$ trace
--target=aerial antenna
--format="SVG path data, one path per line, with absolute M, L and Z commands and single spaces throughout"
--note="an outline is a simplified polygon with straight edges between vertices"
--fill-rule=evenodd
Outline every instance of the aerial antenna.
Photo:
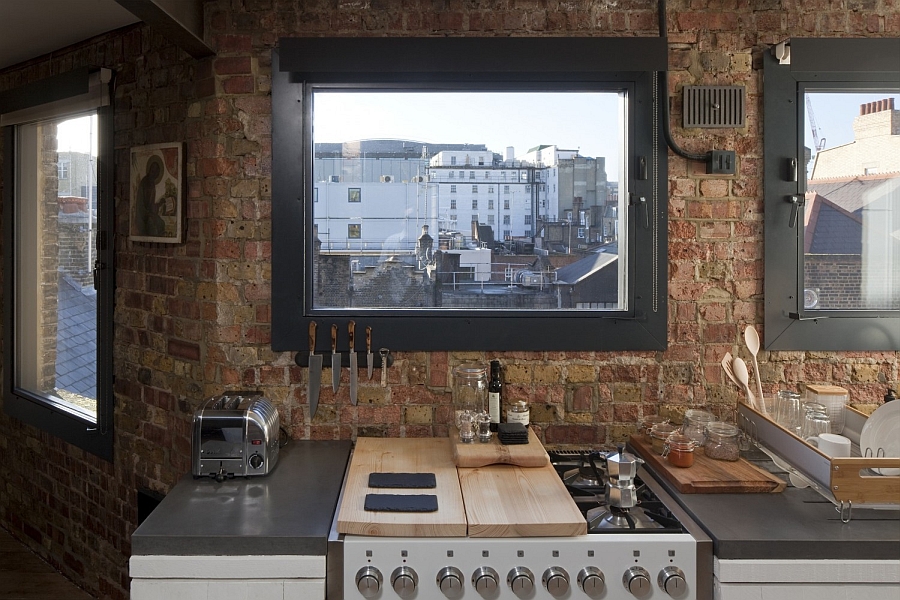
M 819 129 L 817 125 L 812 105 L 810 96 L 806 94 L 806 106 L 810 125 L 816 151 L 820 151 L 824 149 L 826 142 L 826 138 L 822 137 L 820 140 L 819 133 Z

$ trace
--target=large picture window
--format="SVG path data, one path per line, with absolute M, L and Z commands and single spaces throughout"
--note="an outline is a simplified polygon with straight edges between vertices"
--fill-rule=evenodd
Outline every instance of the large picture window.
M 4 296 L 5 300 L 4 405 L 6 412 L 96 454 L 110 459 L 112 451 L 112 407 L 110 337 L 111 325 L 112 258 L 110 245 L 111 211 L 109 207 L 111 134 L 110 75 L 105 69 L 90 73 L 86 70 L 57 78 L 52 88 L 63 97 L 52 103 L 42 102 L 48 97 L 38 91 L 45 82 L 0 96 L 4 151 Z

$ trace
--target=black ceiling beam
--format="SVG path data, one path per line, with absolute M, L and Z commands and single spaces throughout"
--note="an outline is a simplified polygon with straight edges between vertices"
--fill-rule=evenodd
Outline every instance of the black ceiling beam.
M 215 55 L 214 50 L 206 44 L 203 38 L 204 25 L 202 0 L 114 0 L 120 5 L 195 58 L 202 58 Z

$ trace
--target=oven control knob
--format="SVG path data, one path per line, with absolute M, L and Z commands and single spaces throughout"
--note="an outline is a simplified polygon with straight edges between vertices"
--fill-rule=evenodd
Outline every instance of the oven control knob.
M 391 579 L 391 584 L 395 592 L 402 598 L 407 598 L 412 596 L 415 592 L 418 582 L 418 577 L 415 571 L 411 567 L 402 566 L 397 568 L 392 572 Z
M 685 575 L 683 571 L 677 567 L 673 566 L 668 566 L 661 570 L 658 576 L 658 586 L 673 598 L 677 599 L 683 597 L 687 592 L 687 585 Z
M 642 567 L 636 566 L 628 569 L 623 578 L 624 585 L 632 595 L 639 599 L 647 598 L 652 592 L 651 582 L 649 573 Z
M 562 567 L 549 567 L 543 574 L 542 579 L 542 583 L 549 593 L 554 597 L 561 597 L 568 592 L 570 584 L 569 575 Z
M 526 567 L 514 567 L 509 573 L 507 577 L 507 582 L 512 591 L 520 598 L 524 598 L 532 593 L 534 586 L 534 577 L 532 572 Z
M 249 459 L 249 463 L 252 469 L 259 469 L 263 464 L 263 458 L 258 454 L 253 454 Z
M 587 596 L 591 598 L 599 598 L 603 595 L 605 584 L 605 580 L 602 572 L 598 567 L 590 566 L 581 570 L 578 575 L 577 581 L 578 585 Z
M 373 598 L 380 592 L 383 579 L 379 569 L 370 566 L 366 566 L 359 570 L 356 575 L 356 584 L 359 592 L 365 598 Z
M 492 596 L 497 589 L 499 580 L 499 576 L 495 570 L 489 567 L 480 567 L 473 572 L 472 580 L 472 584 L 478 593 L 485 597 Z
M 459 569 L 455 567 L 445 567 L 438 572 L 436 580 L 438 587 L 447 598 L 454 599 L 461 597 L 463 590 L 463 575 Z

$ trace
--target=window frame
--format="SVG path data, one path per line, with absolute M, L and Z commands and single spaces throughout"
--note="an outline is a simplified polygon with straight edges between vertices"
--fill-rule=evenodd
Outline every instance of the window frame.
M 831 39 L 794 38 L 763 54 L 765 139 L 764 144 L 765 200 L 764 223 L 765 271 L 764 347 L 769 350 L 844 351 L 900 351 L 900 311 L 862 311 L 808 310 L 803 307 L 803 221 L 801 212 L 795 228 L 790 227 L 793 197 L 802 198 L 806 191 L 804 147 L 806 120 L 804 97 L 806 90 L 842 88 L 877 91 L 880 84 L 900 85 L 900 38 L 866 39 Z M 785 63 L 775 56 L 776 48 L 779 53 L 789 53 Z M 796 177 L 790 161 L 797 161 Z
M 667 346 L 667 150 L 659 123 L 667 92 L 659 89 L 657 72 L 667 67 L 667 44 L 663 38 L 282 38 L 273 52 L 273 217 L 272 348 L 276 351 L 303 351 L 308 348 L 307 332 L 310 321 L 339 325 L 339 347 L 346 347 L 346 324 L 352 318 L 373 328 L 373 345 L 399 350 L 664 350 Z M 322 85 L 361 89 L 394 88 L 501 90 L 536 90 L 625 89 L 631 94 L 626 112 L 625 138 L 630 146 L 623 155 L 628 189 L 634 202 L 628 202 L 626 266 L 628 309 L 601 313 L 572 310 L 515 312 L 483 309 L 405 310 L 312 308 L 312 255 L 315 242 L 311 225 L 311 206 L 305 201 L 312 178 L 311 90 Z M 330 347 L 329 340 L 319 337 L 317 351 Z M 384 67 L 403 63 L 403 70 Z
M 83 68 L 0 93 L 0 121 L 4 154 L 3 167 L 3 230 L 4 234 L 3 279 L 4 307 L 3 352 L 3 410 L 9 415 L 108 461 L 112 461 L 114 448 L 113 317 L 115 281 L 113 233 L 115 225 L 113 200 L 114 172 L 113 165 L 114 145 L 113 76 L 109 69 Z M 95 273 L 97 296 L 97 400 L 96 421 L 85 418 L 82 413 L 52 399 L 17 387 L 14 380 L 16 370 L 15 337 L 16 297 L 14 293 L 16 256 L 17 132 L 17 125 L 44 119 L 46 110 L 55 113 L 45 117 L 54 119 L 83 113 L 96 110 L 98 125 L 97 185 L 97 259 Z

